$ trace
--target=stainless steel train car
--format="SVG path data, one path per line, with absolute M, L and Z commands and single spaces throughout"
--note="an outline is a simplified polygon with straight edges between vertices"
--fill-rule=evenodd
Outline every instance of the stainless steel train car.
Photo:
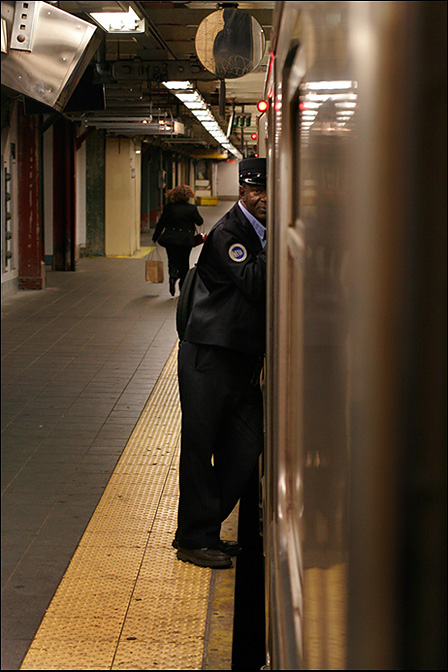
M 265 93 L 269 108 L 260 120 L 260 155 L 267 154 L 269 170 L 268 341 L 266 385 L 266 448 L 263 469 L 263 528 L 265 561 L 268 669 L 446 669 L 446 2 L 277 2 L 274 36 Z

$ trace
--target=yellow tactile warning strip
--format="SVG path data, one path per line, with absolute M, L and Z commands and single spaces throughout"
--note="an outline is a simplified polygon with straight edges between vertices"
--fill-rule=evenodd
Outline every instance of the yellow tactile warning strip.
M 171 545 L 176 525 L 178 488 L 177 477 L 180 425 L 175 348 L 166 365 L 123 453 L 21 666 L 22 670 L 206 670 L 205 637 L 214 631 L 213 620 L 217 618 L 216 603 L 212 607 L 216 613 L 207 618 L 210 582 L 215 571 L 179 562 Z M 220 639 L 222 666 L 212 669 L 230 669 L 231 621 L 227 613 L 227 642 Z M 233 594 L 234 569 L 219 572 L 228 575 L 223 584 Z M 222 646 L 227 648 L 227 657 L 223 653 Z
M 108 258 L 120 258 L 135 259 L 139 259 L 143 258 L 149 254 L 154 248 L 155 250 L 155 246 L 145 246 L 147 247 L 142 247 L 136 251 L 133 255 L 107 255 Z
M 233 570 L 213 571 L 212 576 L 209 604 L 208 626 L 206 633 L 206 646 L 204 650 L 204 660 L 202 669 L 209 670 L 231 670 L 231 656 L 233 633 L 235 575 Z M 237 509 L 235 510 L 224 523 L 222 527 L 222 538 L 236 541 L 238 516 Z M 234 564 L 238 561 L 234 559 Z

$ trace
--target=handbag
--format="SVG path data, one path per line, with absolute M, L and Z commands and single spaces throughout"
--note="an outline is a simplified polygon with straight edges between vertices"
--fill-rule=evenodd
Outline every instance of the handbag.
M 155 283 L 163 283 L 164 279 L 164 271 L 163 262 L 160 257 L 160 253 L 157 246 L 149 253 L 145 266 L 145 276 L 146 282 Z
M 194 236 L 194 246 L 196 246 L 200 245 L 204 243 L 207 237 L 207 234 L 205 233 L 196 233 Z

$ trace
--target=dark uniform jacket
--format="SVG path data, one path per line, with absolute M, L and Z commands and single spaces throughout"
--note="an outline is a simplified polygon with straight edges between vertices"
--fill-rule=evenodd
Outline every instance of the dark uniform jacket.
M 165 205 L 161 216 L 156 226 L 153 237 L 154 242 L 159 241 L 163 245 L 171 244 L 184 245 L 192 247 L 194 244 L 195 225 L 202 225 L 203 219 L 195 205 L 182 201 L 175 203 L 171 202 Z
M 198 274 L 199 278 L 192 309 L 185 333 L 184 339 L 190 342 L 200 344 L 217 345 L 253 355 L 263 355 L 265 348 L 266 274 L 266 253 L 255 230 L 242 212 L 238 203 L 211 229 L 198 260 Z

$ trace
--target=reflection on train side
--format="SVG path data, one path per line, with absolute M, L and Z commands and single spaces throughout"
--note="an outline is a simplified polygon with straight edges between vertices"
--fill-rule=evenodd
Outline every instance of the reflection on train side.
M 346 306 L 344 271 L 349 260 L 343 219 L 349 188 L 347 181 L 347 154 L 353 138 L 352 132 L 357 95 L 355 81 L 305 82 L 299 89 L 298 103 L 300 128 L 297 137 L 300 147 L 296 154 L 299 158 L 296 174 L 300 182 L 297 186 L 300 197 L 293 221 L 302 221 L 305 244 L 303 285 L 303 464 L 304 484 L 303 490 L 304 518 L 302 546 L 303 551 L 304 607 L 304 662 L 307 669 L 345 669 L 347 538 L 348 508 L 349 413 L 348 384 L 348 352 L 349 315 Z
M 445 343 L 446 311 L 446 37 L 446 3 L 304 2 L 276 2 L 271 52 L 264 94 L 269 103 L 260 152 L 268 157 L 268 330 L 266 366 L 266 445 L 262 482 L 268 665 L 273 669 L 446 669 L 446 545 L 446 411 Z

